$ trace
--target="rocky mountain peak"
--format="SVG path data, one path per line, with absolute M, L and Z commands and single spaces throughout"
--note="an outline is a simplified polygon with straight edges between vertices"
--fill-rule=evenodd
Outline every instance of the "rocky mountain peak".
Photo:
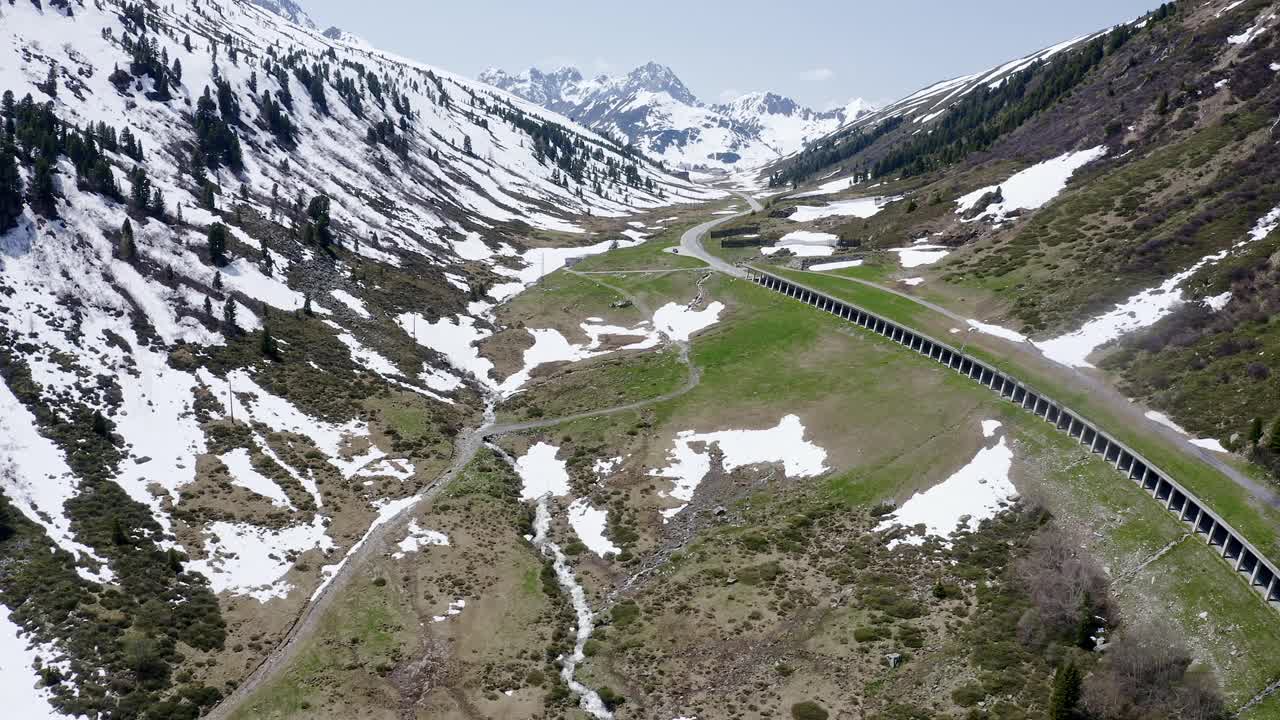
M 319 27 L 300 4 L 294 0 L 250 0 L 253 4 L 281 17 L 298 26 L 317 31 Z

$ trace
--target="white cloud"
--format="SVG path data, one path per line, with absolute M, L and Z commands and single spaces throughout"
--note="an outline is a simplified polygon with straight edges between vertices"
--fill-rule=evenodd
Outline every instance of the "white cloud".
M 718 97 L 721 103 L 726 103 L 736 99 L 743 94 L 739 90 L 731 88 L 727 88 L 719 92 Z
M 832 79 L 836 74 L 832 69 L 825 67 L 819 67 L 804 71 L 802 75 L 807 79 L 815 81 L 824 81 Z

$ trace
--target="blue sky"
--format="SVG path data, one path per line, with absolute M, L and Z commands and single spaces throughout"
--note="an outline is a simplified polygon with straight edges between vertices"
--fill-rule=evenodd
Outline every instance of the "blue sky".
M 896 99 L 934 81 L 981 70 L 1069 38 L 1135 18 L 1158 4 L 1158 0 L 844 0 L 807 0 L 802 2 L 697 0 L 632 2 L 571 0 L 362 0 L 301 0 L 321 27 L 333 24 L 361 36 L 375 45 L 470 77 L 493 65 L 509 70 L 573 64 L 586 73 L 622 73 L 651 59 L 669 66 L 706 102 L 751 90 L 773 90 L 820 109 L 858 96 L 877 101 Z

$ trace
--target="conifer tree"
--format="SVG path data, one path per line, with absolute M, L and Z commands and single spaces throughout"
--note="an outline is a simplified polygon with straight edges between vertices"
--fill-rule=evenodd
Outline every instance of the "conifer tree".
M 1280 418 L 1277 418 L 1272 424 L 1268 447 L 1272 452 L 1280 454 Z
M 269 325 L 264 323 L 260 348 L 262 355 L 274 360 L 279 360 L 279 352 L 277 343 L 271 332 Z
M 307 213 L 311 232 L 309 236 L 322 247 L 327 247 L 333 240 L 330 228 L 330 198 L 325 195 L 320 195 L 313 198 L 309 203 Z M 304 228 L 304 235 L 308 230 Z
M 126 219 L 123 224 L 121 230 L 121 235 L 118 252 L 121 260 L 128 262 L 132 262 L 136 254 L 134 232 L 130 220 Z
M 106 419 L 99 410 L 94 410 L 91 420 L 91 428 L 94 433 L 102 437 L 106 437 L 109 433 L 109 425 Z
M 212 284 L 213 289 L 220 292 L 223 288 L 223 284 L 222 275 L 220 271 L 216 271 L 213 279 Z
M 212 318 L 213 314 L 211 301 L 209 297 L 205 296 L 203 303 L 203 311 L 206 316 Z
M 54 181 L 54 172 L 52 166 L 46 158 L 42 156 L 36 160 L 30 190 L 30 201 L 33 208 L 37 212 L 47 217 L 52 217 L 56 216 Z
M 227 264 L 226 252 L 227 244 L 227 227 L 221 223 L 214 223 L 210 228 L 207 239 L 208 250 L 211 260 L 215 265 L 220 267 Z
M 234 298 L 229 298 L 224 302 L 223 313 L 223 319 L 225 324 L 229 330 L 234 330 L 238 329 L 237 322 L 237 310 Z
M 1248 434 L 1248 439 L 1251 446 L 1255 448 L 1257 447 L 1263 435 L 1263 425 L 1260 418 L 1255 417 L 1251 422 Z
M 151 183 L 144 169 L 140 166 L 136 166 L 129 174 L 131 187 L 130 192 L 130 200 L 135 209 L 145 212 L 151 199 Z
M 22 211 L 23 203 L 22 197 L 23 191 L 21 176 L 17 168 L 13 146 L 7 138 L 0 141 L 0 234 L 14 227 Z
M 1081 693 L 1082 676 L 1073 662 L 1067 661 L 1064 665 L 1060 666 L 1055 675 L 1049 706 L 1049 720 L 1072 720 L 1075 716 Z
M 311 298 L 309 293 L 305 293 L 304 297 L 303 312 L 308 316 L 313 316 L 313 312 L 311 302 Z

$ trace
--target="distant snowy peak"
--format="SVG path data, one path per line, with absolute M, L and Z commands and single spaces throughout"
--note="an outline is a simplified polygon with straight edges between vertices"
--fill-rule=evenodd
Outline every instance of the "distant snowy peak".
M 338 42 L 358 47 L 372 47 L 364 39 L 360 37 L 335 26 L 331 26 L 321 34 L 325 37 Z
M 253 4 L 277 15 L 301 27 L 312 30 L 319 30 L 318 26 L 305 10 L 295 0 L 250 0 Z
M 872 107 L 861 99 L 822 113 L 802 106 L 791 99 L 771 92 L 751 92 L 721 104 L 707 105 L 699 100 L 670 67 L 651 61 L 621 76 L 600 75 L 588 80 L 578 68 L 565 66 L 548 72 L 532 67 L 515 75 L 494 67 L 480 74 L 479 80 L 562 114 L 600 132 L 625 138 L 649 155 L 675 167 L 721 170 L 758 166 L 801 149 L 804 144 L 866 114 Z

